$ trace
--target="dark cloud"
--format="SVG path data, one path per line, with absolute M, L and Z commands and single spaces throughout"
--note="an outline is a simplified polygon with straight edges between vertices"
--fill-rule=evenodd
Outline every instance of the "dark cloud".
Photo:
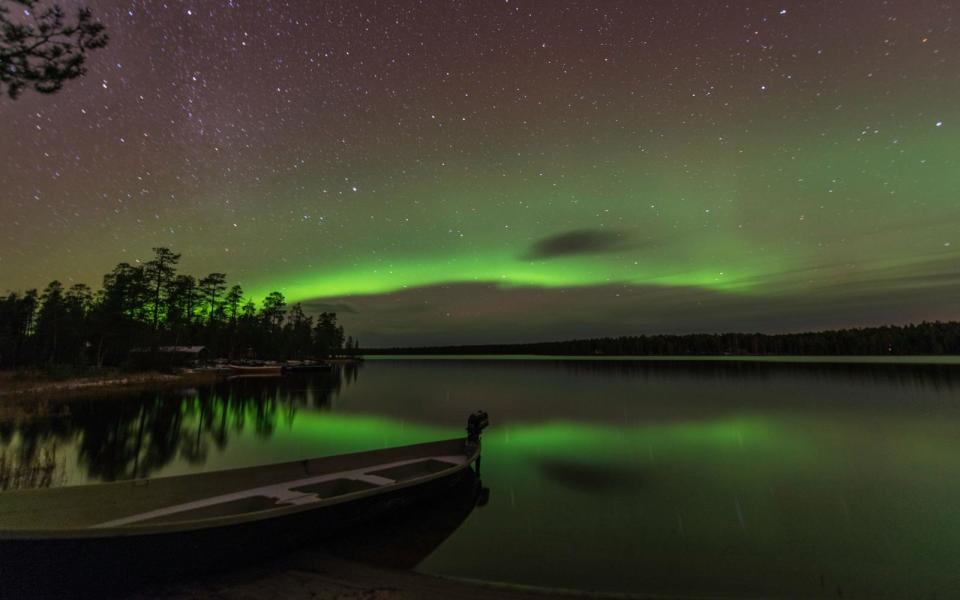
M 543 238 L 534 243 L 521 258 L 527 260 L 548 259 L 569 256 L 592 254 L 613 253 L 632 248 L 638 246 L 626 232 L 617 230 L 583 229 L 575 229 Z

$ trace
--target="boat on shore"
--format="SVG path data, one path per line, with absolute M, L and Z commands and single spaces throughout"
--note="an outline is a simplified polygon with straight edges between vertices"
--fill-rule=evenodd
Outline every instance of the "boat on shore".
M 229 364 L 228 367 L 232 375 L 249 376 L 278 376 L 283 374 L 283 365 L 278 364 L 245 365 L 235 364 Z
M 0 492 L 0 561 L 4 576 L 0 596 L 70 595 L 93 589 L 96 594 L 134 587 L 142 581 L 209 572 L 269 558 L 303 543 L 377 518 L 409 504 L 442 494 L 480 462 L 480 434 L 488 423 L 486 413 L 479 412 L 469 417 L 468 437 L 269 465 L 178 476 L 56 488 Z
M 309 361 L 287 361 L 282 366 L 283 373 L 317 372 L 324 371 L 332 371 L 332 365 L 325 362 Z
M 343 356 L 339 357 L 334 357 L 328 358 L 324 361 L 332 365 L 334 364 L 341 365 L 355 365 L 364 362 L 364 356 L 348 356 L 344 357 Z

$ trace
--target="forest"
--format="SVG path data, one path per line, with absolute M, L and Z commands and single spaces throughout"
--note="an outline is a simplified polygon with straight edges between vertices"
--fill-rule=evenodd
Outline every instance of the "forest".
M 321 358 L 353 351 L 358 343 L 345 335 L 335 313 L 325 312 L 315 317 L 305 314 L 300 303 L 288 307 L 282 293 L 273 291 L 259 304 L 245 296 L 240 285 L 228 285 L 225 273 L 212 273 L 200 278 L 176 272 L 181 256 L 164 247 L 153 248 L 154 258 L 141 264 L 121 263 L 103 277 L 101 288 L 96 291 L 82 282 L 66 288 L 58 281 L 50 282 L 42 291 L 10 292 L 0 299 L 0 369 L 45 368 L 56 365 L 79 367 L 121 366 L 127 362 L 131 349 L 194 345 L 205 346 L 209 356 L 229 358 L 288 359 Z
M 899 326 L 886 326 L 785 334 L 739 333 L 672 335 L 648 335 L 594 338 L 552 342 L 491 345 L 378 349 L 377 354 L 516 354 L 559 355 L 663 356 L 784 355 L 933 355 L 960 354 L 960 322 L 928 322 Z

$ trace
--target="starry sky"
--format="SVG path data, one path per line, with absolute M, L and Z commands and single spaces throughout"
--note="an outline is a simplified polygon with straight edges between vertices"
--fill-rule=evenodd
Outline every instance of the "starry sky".
M 99 0 L 89 3 L 112 37 L 109 48 L 90 54 L 87 77 L 68 83 L 60 94 L 0 102 L 0 291 L 43 287 L 50 279 L 94 285 L 118 262 L 150 259 L 152 246 L 167 246 L 183 254 L 182 270 L 198 274 L 221 271 L 258 299 L 275 289 L 314 312 L 332 309 L 365 346 L 536 341 L 588 336 L 697 331 L 785 331 L 960 318 L 960 8 L 945 0 L 701 1 L 292 2 Z

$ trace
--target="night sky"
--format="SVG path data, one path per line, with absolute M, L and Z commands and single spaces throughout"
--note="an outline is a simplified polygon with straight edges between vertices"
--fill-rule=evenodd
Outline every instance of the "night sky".
M 181 269 L 193 273 L 224 272 L 258 299 L 274 288 L 315 311 L 332 309 L 365 346 L 534 341 L 586 336 L 699 331 L 785 331 L 960 318 L 960 32 L 960 7 L 944 0 L 780 2 L 635 1 L 615 2 L 292 2 L 240 0 L 181 2 L 89 2 L 112 36 L 109 48 L 90 54 L 88 74 L 52 97 L 26 93 L 18 100 L 0 102 L 0 290 L 42 288 L 50 279 L 99 285 L 102 275 L 120 261 L 148 260 L 153 246 L 167 246 L 183 254 Z

